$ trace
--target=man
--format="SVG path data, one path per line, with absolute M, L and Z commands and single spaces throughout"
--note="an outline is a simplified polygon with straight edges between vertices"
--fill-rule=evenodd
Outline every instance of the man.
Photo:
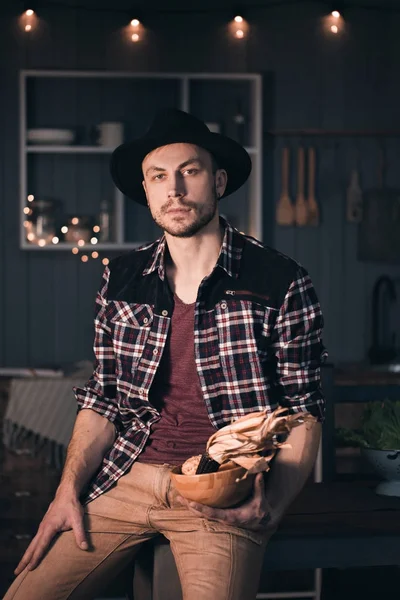
M 133 558 L 141 543 L 161 533 L 171 541 L 186 600 L 240 600 L 256 596 L 264 548 L 288 505 L 301 489 L 312 468 L 318 447 L 325 403 L 320 388 L 320 364 L 326 354 L 321 341 L 322 315 L 313 287 L 305 270 L 291 259 L 236 231 L 218 215 L 218 199 L 231 194 L 247 180 L 252 164 L 246 151 L 230 138 L 210 132 L 204 123 L 183 111 L 169 110 L 159 114 L 144 137 L 115 149 L 110 168 L 116 186 L 130 198 L 149 207 L 153 218 L 165 233 L 158 241 L 114 260 L 107 266 L 96 302 L 95 335 L 96 368 L 85 388 L 75 390 L 79 408 L 61 483 L 33 541 L 16 569 L 18 576 L 5 599 L 54 600 L 91 598 Z M 170 484 L 170 468 L 205 450 L 206 440 L 219 428 L 248 413 L 281 405 L 293 412 L 307 411 L 316 417 L 312 425 L 304 423 L 289 434 L 290 449 L 280 450 L 265 481 L 260 473 L 256 478 L 252 495 L 236 508 L 218 509 L 184 501 Z

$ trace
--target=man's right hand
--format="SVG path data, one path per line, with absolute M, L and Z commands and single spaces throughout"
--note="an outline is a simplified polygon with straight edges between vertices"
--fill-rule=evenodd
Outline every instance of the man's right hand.
M 59 489 L 55 498 L 49 507 L 38 529 L 37 533 L 31 542 L 14 572 L 17 575 L 25 569 L 32 570 L 36 568 L 42 559 L 54 537 L 60 532 L 67 531 L 72 529 L 74 533 L 77 546 L 83 550 L 87 550 L 89 547 L 83 523 L 84 510 L 81 504 L 77 498 L 63 495 Z

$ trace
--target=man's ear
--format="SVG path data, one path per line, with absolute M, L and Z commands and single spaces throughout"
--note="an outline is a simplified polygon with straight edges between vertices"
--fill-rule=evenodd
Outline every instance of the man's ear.
M 149 208 L 148 200 L 146 184 L 144 180 L 143 179 L 142 184 L 146 197 L 147 208 L 148 206 Z
M 218 199 L 219 198 L 224 194 L 226 188 L 227 182 L 227 172 L 223 169 L 217 169 L 215 177 L 215 182 Z

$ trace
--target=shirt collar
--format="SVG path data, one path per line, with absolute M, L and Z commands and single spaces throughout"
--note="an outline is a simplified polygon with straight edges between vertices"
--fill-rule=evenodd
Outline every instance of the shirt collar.
M 239 274 L 240 264 L 244 242 L 244 237 L 236 230 L 221 216 L 220 221 L 225 230 L 220 252 L 216 265 L 223 269 L 230 277 L 237 278 Z M 160 279 L 164 281 L 165 273 L 165 255 L 167 247 L 165 236 L 164 235 L 153 243 L 154 249 L 153 253 L 142 275 L 147 275 L 153 272 L 157 269 Z

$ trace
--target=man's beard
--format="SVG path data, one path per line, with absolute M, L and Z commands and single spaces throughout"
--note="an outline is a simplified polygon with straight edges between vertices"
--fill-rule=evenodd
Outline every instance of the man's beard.
M 204 211 L 196 220 L 189 224 L 183 226 L 183 223 L 179 229 L 179 223 L 177 223 L 177 227 L 174 228 L 165 224 L 163 218 L 163 213 L 169 210 L 171 206 L 167 205 L 163 208 L 162 212 L 158 214 L 152 215 L 155 222 L 158 226 L 171 236 L 179 238 L 190 238 L 196 234 L 210 223 L 215 216 L 217 209 L 218 198 L 216 189 L 214 185 L 212 200 L 209 205 L 203 208 Z M 181 201 L 178 207 L 187 208 L 192 208 L 195 212 L 197 208 L 197 204 L 191 202 Z

